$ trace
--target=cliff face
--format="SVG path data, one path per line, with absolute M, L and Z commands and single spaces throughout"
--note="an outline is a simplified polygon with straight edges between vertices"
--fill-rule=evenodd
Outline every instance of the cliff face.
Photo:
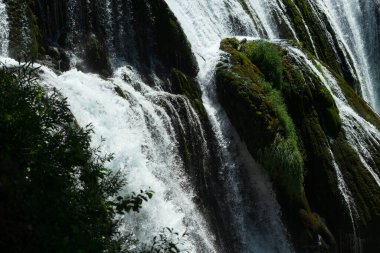
M 380 118 L 361 97 L 362 93 L 353 57 L 342 44 L 326 13 L 317 7 L 319 1 L 299 0 L 278 0 L 283 11 L 272 10 L 279 37 L 288 41 L 272 43 L 261 41 L 244 43 L 234 39 L 223 39 L 220 48 L 224 52 L 217 66 L 215 78 L 218 99 L 251 154 L 266 170 L 274 183 L 285 221 L 299 252 L 375 252 L 380 251 L 380 147 Z M 9 55 L 16 59 L 37 61 L 59 72 L 75 67 L 81 71 L 100 74 L 105 79 L 113 75 L 113 69 L 130 64 L 140 74 L 145 83 L 168 92 L 153 102 L 172 117 L 181 120 L 173 126 L 181 151 L 179 156 L 187 173 L 191 175 L 197 194 L 196 201 L 209 215 L 210 222 L 224 242 L 219 244 L 228 252 L 234 251 L 233 238 L 229 230 L 234 218 L 227 211 L 229 190 L 220 169 L 231 164 L 224 161 L 217 146 L 217 138 L 202 100 L 202 93 L 197 79 L 198 65 L 190 44 L 177 19 L 164 0 L 6 0 L 9 23 Z M 227 8 L 225 20 L 232 34 L 249 34 L 245 21 L 231 14 Z M 248 1 L 238 0 L 262 37 L 269 36 Z M 116 86 L 117 93 L 128 101 L 128 97 L 120 87 Z M 122 77 L 128 85 L 135 85 L 126 74 Z M 250 191 L 246 181 L 240 178 L 244 191 Z M 191 123 L 198 125 L 198 118 L 202 129 L 195 131 Z M 380 23 L 379 7 L 375 19 Z M 380 52 L 371 51 L 371 59 Z M 254 210 L 255 204 L 249 203 L 249 208 Z M 202 148 L 207 141 L 207 152 Z M 378 60 L 370 65 L 379 66 Z M 207 66 L 208 60 L 200 56 Z
M 128 63 L 138 68 L 144 73 L 149 74 L 154 73 L 160 76 L 167 76 L 173 67 L 192 77 L 197 74 L 198 68 L 190 46 L 177 20 L 163 0 L 155 1 L 139 1 L 135 0 L 123 1 L 96 1 L 76 0 L 71 2 L 56 0 L 52 1 L 40 0 L 31 1 L 19 0 L 9 0 L 7 4 L 10 21 L 10 56 L 16 58 L 43 59 L 48 55 L 56 65 L 58 61 L 66 61 L 61 70 L 67 70 L 69 66 L 67 54 L 72 52 L 83 59 L 82 67 L 86 70 L 100 73 L 106 76 L 111 75 L 111 63 L 115 64 L 119 61 Z
M 379 221 L 380 191 L 376 181 L 361 160 L 358 153 L 349 141 L 350 135 L 361 135 L 371 141 L 371 136 L 362 135 L 360 127 L 352 129 L 345 127 L 347 119 L 339 110 L 336 104 L 337 99 L 324 79 L 329 71 L 311 56 L 305 58 L 302 63 L 292 48 L 265 42 L 251 42 L 244 44 L 235 39 L 225 39 L 220 47 L 229 54 L 222 58 L 217 68 L 216 79 L 218 93 L 220 101 L 243 140 L 247 143 L 249 151 L 267 170 L 275 182 L 279 201 L 282 205 L 286 221 L 298 248 L 309 251 L 313 247 L 317 247 L 321 251 L 333 251 L 336 247 L 349 251 L 361 246 L 366 253 L 378 250 L 377 242 L 379 233 L 378 227 Z M 341 89 L 345 97 L 359 115 L 373 124 L 379 131 L 380 119 L 351 88 L 342 77 L 327 66 L 333 74 L 337 85 L 334 89 Z M 380 145 L 375 140 L 371 145 L 370 155 L 374 162 L 378 160 Z M 353 203 L 344 200 L 344 194 L 348 194 Z M 373 166 L 379 172 L 379 164 Z M 312 63 L 314 70 L 307 66 Z M 320 235 L 324 243 L 320 245 Z M 346 192 L 340 191 L 344 186 Z

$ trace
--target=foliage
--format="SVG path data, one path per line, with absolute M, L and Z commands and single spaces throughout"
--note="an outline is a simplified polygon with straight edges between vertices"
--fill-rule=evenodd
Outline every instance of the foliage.
M 91 125 L 84 128 L 79 127 L 69 109 L 66 100 L 55 89 L 47 91 L 37 83 L 37 70 L 30 63 L 23 66 L 10 69 L 3 67 L 0 71 L 0 224 L 0 252 L 122 252 L 127 245 L 126 237 L 118 232 L 119 214 L 140 210 L 144 201 L 148 201 L 153 195 L 153 190 L 143 191 L 126 196 L 117 196 L 125 181 L 120 173 L 112 173 L 103 165 L 112 159 L 112 155 L 101 156 L 98 148 L 90 148 Z M 160 237 L 151 244 L 156 245 L 171 245 L 173 249 L 177 244 L 169 241 L 169 237 Z M 144 250 L 144 252 L 165 252 Z
M 144 201 L 148 201 L 148 199 L 151 199 L 153 195 L 153 191 L 149 190 L 145 191 L 141 190 L 139 194 L 137 194 L 134 192 L 129 196 L 123 198 L 122 196 L 117 197 L 118 202 L 114 203 L 118 214 L 123 214 L 123 213 L 132 211 L 137 212 L 142 208 L 142 204 Z
M 299 142 L 295 127 L 279 88 L 280 84 L 276 87 L 269 82 L 268 74 L 271 82 L 281 82 L 283 69 L 282 56 L 276 47 L 265 43 L 247 43 L 242 46 L 242 52 L 238 51 L 239 43 L 236 39 L 227 39 L 222 41 L 221 48 L 230 54 L 217 67 L 216 83 L 219 97 L 231 120 L 247 144 L 250 151 L 264 166 L 289 196 L 300 196 L 303 189 L 303 157 L 299 146 Z M 264 66 L 254 64 L 248 57 L 251 57 Z M 245 55 L 246 50 L 250 55 Z
M 282 64 L 282 56 L 278 48 L 273 44 L 268 42 L 262 41 L 254 43 L 246 43 L 242 48 L 243 53 L 250 59 L 252 63 L 259 67 L 262 72 L 265 76 L 267 80 L 276 86 L 280 87 L 282 80 L 283 65 Z
M 187 236 L 186 232 L 181 235 L 177 232 L 174 231 L 174 229 L 168 228 L 163 228 L 159 234 L 158 236 L 153 237 L 151 245 L 147 245 L 143 246 L 143 248 L 139 250 L 142 253 L 173 253 L 188 252 L 188 251 L 185 247 L 184 243 L 186 240 Z
M 115 196 L 122 185 L 120 177 L 115 177 L 103 166 L 104 162 L 109 161 L 113 156 L 100 156 L 98 150 L 90 148 L 90 135 L 92 131 L 90 127 L 84 128 L 78 127 L 68 108 L 66 100 L 55 90 L 48 93 L 34 81 L 33 72 L 28 65 L 23 68 L 14 70 L 2 69 L 0 81 L 0 148 L 1 193 L 5 202 L 1 207 L 1 221 L 2 227 L 9 227 L 8 233 L 2 236 L 2 247 L 19 252 L 47 251 L 72 252 L 80 251 L 85 252 L 100 252 L 113 243 L 112 235 L 116 233 L 116 221 L 113 220 L 114 212 L 107 198 Z

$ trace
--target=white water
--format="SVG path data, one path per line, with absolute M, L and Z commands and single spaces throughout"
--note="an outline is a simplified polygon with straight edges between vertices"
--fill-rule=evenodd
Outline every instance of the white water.
M 152 201 L 146 204 L 147 208 L 139 214 L 126 217 L 127 221 L 124 230 L 136 231 L 137 237 L 143 240 L 148 240 L 147 230 L 151 234 L 157 233 L 160 228 L 165 226 L 172 227 L 179 232 L 183 232 L 187 229 L 190 234 L 190 241 L 186 246 L 193 252 L 215 252 L 213 245 L 214 237 L 209 232 L 204 218 L 193 203 L 194 193 L 185 173 L 176 136 L 175 125 L 179 125 L 186 133 L 186 126 L 189 122 L 203 140 L 202 131 L 197 118 L 186 99 L 151 89 L 142 82 L 137 74 L 126 68 L 117 70 L 112 80 L 103 80 L 95 75 L 85 74 L 72 70 L 59 76 L 44 68 L 45 78 L 50 85 L 58 88 L 68 97 L 71 108 L 82 126 L 92 122 L 95 132 L 93 146 L 99 145 L 101 137 L 105 138 L 102 148 L 105 153 L 115 153 L 115 160 L 109 165 L 116 170 L 120 169 L 126 172 L 129 182 L 126 192 L 151 187 L 156 193 Z M 268 179 L 255 164 L 229 122 L 227 117 L 216 98 L 213 80 L 214 69 L 220 55 L 219 46 L 220 40 L 225 37 L 239 35 L 275 39 L 279 36 L 273 17 L 274 13 L 281 17 L 297 40 L 297 36 L 285 14 L 285 9 L 281 1 L 261 0 L 247 0 L 251 16 L 243 9 L 238 0 L 165 0 L 179 20 L 192 46 L 200 67 L 198 78 L 202 86 L 203 101 L 219 143 L 219 154 L 223 163 L 220 174 L 229 190 L 228 195 L 230 210 L 222 210 L 234 216 L 232 236 L 237 239 L 242 246 L 241 252 L 293 252 L 292 248 L 287 241 L 286 231 L 281 222 L 279 209 Z M 354 67 L 358 72 L 366 99 L 374 105 L 376 101 L 375 87 L 368 50 L 364 36 L 363 17 L 358 0 L 349 1 L 341 0 L 318 0 L 313 5 L 315 9 L 320 9 L 326 13 L 342 44 L 354 61 Z M 371 169 L 370 142 L 380 143 L 379 131 L 358 115 L 349 107 L 335 81 L 328 76 L 328 72 L 321 73 L 313 66 L 334 94 L 334 98 L 339 108 L 348 140 L 355 149 L 363 163 L 380 186 L 379 176 Z M 254 219 L 244 205 L 246 200 L 241 191 L 239 170 L 250 171 L 249 178 L 256 196 Z M 8 42 L 8 32 L 4 4 L 0 1 L 0 54 L 6 55 Z M 336 166 L 339 187 L 346 203 L 353 208 L 342 174 Z M 70 25 L 75 32 L 81 30 L 75 18 L 77 0 L 69 0 L 70 12 Z M 119 85 L 128 96 L 128 100 L 120 98 L 113 90 L 115 84 Z M 185 108 L 187 118 L 184 123 L 176 109 L 178 105 Z M 131 83 L 125 83 L 120 77 L 122 71 L 133 77 Z M 105 19 L 111 19 L 111 13 L 107 11 Z M 112 33 L 112 27 L 106 27 L 108 33 Z M 110 7 L 107 0 L 104 7 Z M 113 48 L 109 52 L 114 55 Z
M 198 77 L 203 93 L 203 101 L 214 131 L 217 137 L 219 148 L 219 154 L 222 160 L 222 167 L 219 172 L 226 184 L 227 196 L 230 208 L 223 211 L 231 214 L 233 218 L 233 222 L 230 233 L 241 247 L 236 252 L 292 252 L 293 250 L 287 239 L 287 233 L 281 221 L 280 207 L 275 199 L 274 193 L 268 179 L 251 157 L 230 123 L 227 116 L 217 100 L 213 78 L 216 64 L 220 56 L 219 46 L 222 38 L 239 35 L 260 36 L 260 30 L 257 24 L 265 29 L 267 35 L 274 39 L 278 35 L 269 15 L 267 15 L 269 2 L 260 0 L 249 1 L 250 6 L 256 6 L 252 11 L 258 19 L 253 23 L 238 1 L 227 0 L 222 3 L 216 0 L 210 1 L 184 0 L 165 0 L 178 19 L 188 38 L 196 55 L 200 69 Z M 255 196 L 253 201 L 255 215 L 250 214 L 249 205 L 253 203 L 246 203 L 240 188 L 241 180 L 239 176 L 239 170 L 248 171 L 250 184 Z M 247 34 L 237 34 L 233 24 L 229 21 L 228 16 L 238 18 L 242 24 L 246 24 Z
M 330 155 L 332 159 L 333 166 L 335 170 L 337 178 L 338 186 L 338 188 L 341 194 L 349 212 L 350 219 L 352 224 L 354 241 L 353 246 L 353 251 L 356 252 L 361 252 L 361 248 L 360 241 L 358 238 L 356 220 L 358 218 L 358 213 L 352 194 L 347 185 L 345 181 L 342 173 L 338 165 L 335 160 L 333 152 L 329 150 Z
M 186 243 L 180 247 L 191 252 L 215 252 L 214 243 L 215 237 L 209 232 L 205 219 L 192 200 L 196 196 L 184 170 L 183 162 L 180 156 L 181 149 L 178 144 L 178 134 L 174 127 L 178 124 L 183 135 L 189 135 L 193 130 L 203 143 L 199 148 L 207 153 L 205 141 L 200 123 L 188 100 L 182 96 L 172 95 L 168 93 L 154 90 L 142 82 L 138 74 L 128 68 L 121 68 L 116 71 L 113 79 L 105 80 L 93 74 L 86 74 L 75 70 L 71 70 L 58 76 L 46 67 L 42 67 L 43 72 L 42 77 L 48 88 L 55 87 L 67 98 L 71 110 L 82 127 L 92 123 L 94 131 L 92 139 L 92 146 L 96 147 L 101 146 L 102 153 L 107 154 L 113 153 L 115 158 L 107 165 L 115 171 L 120 171 L 126 176 L 127 185 L 123 192 L 127 194 L 142 189 L 150 189 L 155 192 L 152 199 L 143 204 L 143 209 L 138 213 L 127 214 L 121 230 L 128 233 L 133 231 L 138 239 L 147 243 L 165 227 L 174 228 L 175 232 L 188 234 Z M 114 90 L 116 84 L 120 86 L 128 99 L 121 98 Z M 0 61 L 8 65 L 18 65 L 14 60 L 0 57 Z M 132 80 L 127 83 L 121 79 L 125 72 Z M 177 108 L 183 108 L 184 115 L 178 115 Z
M 374 162 L 370 151 L 373 147 L 373 144 L 380 145 L 380 133 L 377 128 L 354 111 L 349 104 L 337 82 L 333 76 L 322 64 L 318 63 L 320 69 L 322 69 L 322 72 L 311 62 L 305 54 L 298 49 L 288 47 L 289 51 L 295 59 L 297 59 L 301 67 L 307 67 L 314 73 L 318 75 L 318 76 L 331 93 L 339 110 L 340 117 L 342 120 L 343 128 L 345 132 L 347 140 L 351 146 L 357 153 L 363 164 L 380 188 L 380 176 L 371 168 L 370 164 Z
M 209 233 L 204 219 L 192 201 L 194 194 L 183 169 L 183 162 L 180 156 L 180 148 L 177 141 L 178 137 L 173 126 L 177 120 L 182 126 L 189 124 L 191 128 L 198 129 L 199 138 L 202 138 L 202 130 L 198 119 L 187 100 L 180 96 L 176 96 L 161 92 L 155 91 L 147 86 L 139 79 L 138 75 L 126 68 L 117 70 L 112 80 L 105 81 L 94 75 L 85 74 L 72 70 L 58 77 L 48 72 L 45 78 L 52 85 L 61 90 L 64 96 L 67 96 L 71 109 L 81 125 L 93 123 L 95 134 L 93 140 L 93 146 L 100 145 L 101 136 L 106 139 L 101 148 L 104 153 L 115 153 L 115 158 L 109 166 L 115 170 L 125 171 L 128 182 L 126 192 L 136 191 L 150 187 L 155 193 L 153 199 L 147 203 L 139 214 L 131 214 L 126 216 L 125 231 L 134 231 L 138 239 L 145 241 L 151 236 L 158 233 L 161 228 L 169 227 L 180 233 L 186 232 L 190 235 L 188 244 L 184 247 L 193 252 L 215 252 L 213 245 L 213 236 Z M 187 112 L 187 122 L 183 122 L 179 115 L 169 115 L 161 105 L 163 103 L 170 107 L 184 107 Z M 113 89 L 115 84 L 119 85 L 123 90 L 128 98 L 128 100 L 118 97 Z M 121 72 L 127 72 L 132 79 L 132 83 L 126 83 L 121 80 Z
M 378 111 L 380 111 L 379 95 L 376 91 L 379 85 L 377 65 L 375 66 L 373 57 L 377 57 L 374 51 L 379 48 L 375 45 L 379 42 L 375 38 L 378 27 L 376 22 L 375 7 L 373 1 L 353 0 L 318 0 L 316 1 L 309 1 L 310 4 L 315 6 L 325 13 L 336 34 L 338 39 L 349 54 L 353 61 L 354 67 L 357 72 L 364 98 Z
M 2 0 L 0 2 L 0 56 L 6 56 L 8 53 L 8 42 L 9 30 L 7 18 L 6 7 Z

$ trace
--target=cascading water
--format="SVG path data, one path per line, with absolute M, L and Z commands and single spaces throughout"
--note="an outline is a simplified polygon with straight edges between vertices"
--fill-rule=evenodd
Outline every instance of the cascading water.
M 0 56 L 6 56 L 8 52 L 8 42 L 9 30 L 6 11 L 6 6 L 3 1 L 0 1 Z
M 260 31 L 263 27 L 265 33 L 273 38 L 278 33 L 273 25 L 270 16 L 265 14 L 266 1 L 250 1 L 250 5 L 263 7 L 254 9 L 256 19 L 254 23 L 239 1 L 225 1 L 223 5 L 220 1 L 211 2 L 166 0 L 168 4 L 179 20 L 196 54 L 200 68 L 198 78 L 202 88 L 204 104 L 217 137 L 219 152 L 222 162 L 221 174 L 225 184 L 227 202 L 229 203 L 229 210 L 225 210 L 226 214 L 233 217 L 231 234 L 237 242 L 236 252 L 293 252 L 292 248 L 288 242 L 286 232 L 282 224 L 279 209 L 268 179 L 262 173 L 233 129 L 226 115 L 217 100 L 213 79 L 214 69 L 219 57 L 219 45 L 222 37 L 242 35 L 261 36 Z M 250 201 L 244 201 L 246 193 L 242 192 L 241 171 L 251 171 L 249 183 L 252 187 L 253 196 L 250 196 Z M 240 33 L 236 28 L 236 19 L 238 24 L 245 24 L 245 33 Z M 250 206 L 252 201 L 254 211 Z
M 213 76 L 215 65 L 219 58 L 220 52 L 218 48 L 222 37 L 241 35 L 273 39 L 279 38 L 277 24 L 273 21 L 279 16 L 293 34 L 294 38 L 298 40 L 296 32 L 285 15 L 286 9 L 281 1 L 245 1 L 245 7 L 240 5 L 241 1 L 229 1 L 217 2 L 165 0 L 179 20 L 196 54 L 200 68 L 198 78 L 202 86 L 204 103 L 218 138 L 221 155 L 225 160 L 224 171 L 229 179 L 230 191 L 228 199 L 236 207 L 231 209 L 235 216 L 235 225 L 243 231 L 240 236 L 243 245 L 250 249 L 256 249 L 258 238 L 253 229 L 246 229 L 245 215 L 241 210 L 241 193 L 236 185 L 239 180 L 236 171 L 241 165 L 237 159 L 231 154 L 245 151 L 232 146 L 234 142 L 238 142 L 231 133 L 231 127 L 227 118 L 217 101 L 213 81 Z M 326 1 L 310 4 L 319 20 L 324 20 L 320 15 L 319 11 L 323 11 L 336 31 L 336 35 L 345 50 L 353 60 L 355 69 L 358 73 L 364 96 L 375 107 L 375 94 L 377 73 L 374 69 L 377 65 L 371 62 L 370 46 L 365 44 L 370 38 L 369 28 L 359 25 L 365 12 L 369 11 L 369 4 L 358 5 L 354 6 L 347 3 L 333 4 L 329 0 L 330 8 L 326 8 Z M 357 152 L 364 165 L 379 184 L 379 177 L 371 168 L 369 164 L 373 164 L 373 159 L 370 155 L 370 143 L 379 143 L 379 134 L 376 128 L 356 114 L 348 105 L 335 97 L 343 122 L 343 124 L 351 145 Z M 354 235 L 354 252 L 360 252 L 360 243 L 357 238 L 355 221 L 356 215 L 355 203 L 350 194 L 338 166 L 334 163 L 341 193 L 350 213 Z M 303 22 L 317 57 L 318 53 L 307 25 L 304 20 Z M 255 26 L 246 28 L 243 33 L 236 28 L 236 23 Z M 326 87 L 331 87 L 333 80 L 337 89 L 336 81 L 331 76 L 325 83 Z M 265 252 L 272 247 L 267 244 L 257 252 Z M 267 216 L 274 221 L 278 217 L 276 213 L 272 213 Z M 260 232 L 261 239 L 267 237 L 264 230 Z M 277 223 L 274 230 L 280 231 L 281 224 Z M 355 39 L 351 42 L 349 34 L 350 29 Z M 375 41 L 371 41 L 372 48 L 376 46 Z M 371 19 L 370 23 L 374 26 L 376 21 Z M 248 239 L 247 234 L 251 233 L 252 237 Z M 319 71 L 313 66 L 313 71 Z M 287 247 L 282 246 L 282 252 Z M 357 132 L 363 133 L 358 137 Z M 243 9 L 248 7 L 250 11 Z M 344 13 L 338 16 L 338 12 Z M 370 15 L 373 19 L 376 15 Z M 319 76 L 324 77 L 320 72 Z M 328 71 L 324 73 L 325 77 Z M 250 224 L 251 228 L 255 227 Z
M 379 27 L 376 17 L 376 5 L 375 1 L 366 1 L 356 0 L 352 1 L 338 0 L 320 0 L 316 1 L 309 1 L 309 4 L 326 15 L 335 32 L 337 37 L 342 45 L 347 51 L 352 59 L 361 87 L 364 98 L 378 111 L 380 111 L 379 96 L 379 86 L 380 74 L 377 65 L 379 54 L 379 43 L 376 32 Z
M 336 174 L 338 181 L 338 186 L 339 190 L 348 209 L 349 215 L 351 220 L 353 231 L 354 241 L 354 245 L 353 251 L 356 252 L 361 252 L 360 246 L 360 242 L 358 239 L 356 220 L 358 213 L 352 194 L 348 188 L 343 176 L 343 175 L 339 167 L 334 158 L 333 152 L 330 149 L 329 153 L 333 160 L 333 167 L 335 168 Z
M 281 24 L 286 26 L 296 41 L 301 42 L 295 28 L 287 15 L 286 5 L 280 0 L 165 0 L 179 21 L 191 45 L 200 69 L 197 77 L 203 93 L 203 100 L 217 144 L 218 180 L 222 182 L 219 206 L 224 208 L 221 215 L 233 245 L 226 249 L 219 249 L 216 245 L 223 245 L 213 233 L 208 216 L 201 212 L 195 202 L 198 197 L 186 167 L 180 140 L 193 141 L 203 155 L 198 157 L 201 169 L 205 169 L 211 144 L 206 142 L 205 131 L 198 117 L 185 97 L 164 92 L 161 86 L 165 81 L 156 80 L 155 89 L 143 82 L 134 65 L 144 57 L 139 58 L 134 40 L 135 33 L 132 20 L 131 1 L 97 1 L 98 21 L 102 27 L 101 32 L 113 65 L 118 66 L 127 62 L 135 67 L 124 67 L 116 69 L 113 78 L 105 80 L 95 75 L 72 70 L 58 76 L 45 67 L 43 77 L 48 86 L 57 88 L 67 97 L 72 111 L 82 127 L 90 123 L 94 126 L 93 147 L 101 145 L 103 153 L 115 153 L 115 158 L 109 165 L 113 170 L 125 172 L 128 182 L 125 193 L 150 188 L 155 191 L 154 197 L 139 214 L 128 215 L 120 230 L 135 232 L 137 238 L 143 241 L 151 240 L 146 232 L 157 234 L 162 227 L 170 227 L 181 233 L 186 232 L 189 238 L 183 248 L 193 252 L 217 252 L 229 249 L 233 252 L 294 252 L 281 219 L 281 213 L 268 177 L 254 161 L 232 126 L 217 99 L 213 80 L 216 65 L 220 58 L 219 44 L 222 38 L 230 36 L 245 36 L 273 40 L 280 39 Z M 374 1 L 310 0 L 311 9 L 320 22 L 330 22 L 340 45 L 353 61 L 352 74 L 358 77 L 364 97 L 371 105 L 380 110 L 378 84 L 380 77 L 376 62 L 380 52 L 377 39 L 370 31 L 378 27 L 374 12 Z M 380 133 L 376 128 L 356 113 L 349 105 L 331 73 L 321 65 L 317 68 L 300 50 L 288 47 L 294 58 L 299 59 L 300 65 L 309 67 L 312 72 L 316 73 L 331 92 L 339 109 L 347 139 L 374 180 L 380 187 L 380 175 L 372 169 L 371 142 L 380 145 Z M 76 15 L 78 9 L 84 12 L 90 12 L 90 1 L 68 0 L 68 42 L 70 50 L 76 51 L 87 24 L 82 15 Z M 349 210 L 355 236 L 356 227 L 355 220 L 357 213 L 354 201 L 338 165 L 333 161 L 339 190 Z M 4 1 L 0 1 L 0 55 L 7 56 L 9 31 Z M 318 58 L 318 51 L 307 23 L 302 19 L 302 23 Z M 115 92 L 115 86 L 119 86 L 125 98 Z M 125 73 L 129 77 L 126 82 L 122 77 Z M 356 251 L 360 253 L 360 242 Z
M 378 174 L 374 171 L 370 165 L 374 162 L 370 151 L 373 147 L 373 144 L 380 145 L 380 132 L 370 123 L 358 114 L 352 109 L 333 75 L 323 66 L 319 64 L 318 68 L 308 59 L 308 57 L 299 50 L 288 46 L 289 51 L 294 58 L 298 60 L 300 66 L 304 66 L 308 67 L 310 71 L 316 74 L 321 79 L 323 83 L 330 91 L 338 107 L 343 123 L 343 127 L 347 136 L 348 141 L 352 147 L 357 153 L 361 161 L 378 185 L 380 188 L 380 179 Z M 318 70 L 319 67 L 322 71 Z
M 206 222 L 192 200 L 195 196 L 192 187 L 184 170 L 183 160 L 180 155 L 179 133 L 190 138 L 190 129 L 194 130 L 196 135 L 191 138 L 198 138 L 202 144 L 199 148 L 206 149 L 202 130 L 198 117 L 191 107 L 188 100 L 183 97 L 154 90 L 142 82 L 137 74 L 126 67 L 115 71 L 115 77 L 108 81 L 104 81 L 95 75 L 89 75 L 73 70 L 59 76 L 47 71 L 44 78 L 50 85 L 57 88 L 67 97 L 72 111 L 82 126 L 92 123 L 94 128 L 93 145 L 102 147 L 103 153 L 113 153 L 115 158 L 109 166 L 115 170 L 120 170 L 125 174 L 128 182 L 126 192 L 134 191 L 151 188 L 155 193 L 153 199 L 149 201 L 139 214 L 132 214 L 125 217 L 126 221 L 121 230 L 126 232 L 134 231 L 137 238 L 143 241 L 148 241 L 152 232 L 158 234 L 163 227 L 169 227 L 180 233 L 186 232 L 188 236 L 188 241 L 183 247 L 191 252 L 215 252 L 213 244 L 213 235 L 209 233 Z M 119 85 L 128 99 L 120 98 L 114 90 L 115 85 Z M 127 83 L 121 79 L 123 73 L 128 73 L 132 81 Z M 177 110 L 182 107 L 184 114 L 179 115 Z M 173 108 L 171 112 L 164 107 Z M 176 127 L 182 128 L 177 132 Z M 105 141 L 101 143 L 103 137 Z
M 372 167 L 375 158 L 371 156 L 374 146 L 380 146 L 380 133 L 376 127 L 355 112 L 351 107 L 336 80 L 330 72 L 321 63 L 310 61 L 306 55 L 299 50 L 285 45 L 293 59 L 296 59 L 300 68 L 307 67 L 311 72 L 316 74 L 331 93 L 339 110 L 340 117 L 341 117 L 345 134 L 348 142 L 356 152 L 361 162 L 370 175 L 371 175 L 378 186 L 380 187 L 380 180 L 378 172 L 373 170 Z M 352 247 L 353 252 L 361 252 L 361 243 L 357 231 L 358 229 L 356 220 L 359 218 L 355 203 L 349 188 L 348 188 L 342 173 L 338 165 L 335 160 L 334 155 L 330 149 L 330 154 L 332 157 L 333 165 L 336 172 L 339 190 L 348 209 L 352 224 L 353 230 L 353 243 Z

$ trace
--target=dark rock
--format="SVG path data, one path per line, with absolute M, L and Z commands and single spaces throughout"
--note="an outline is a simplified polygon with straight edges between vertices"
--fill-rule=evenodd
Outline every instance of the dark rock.
M 302 66 L 298 66 L 286 52 L 277 45 L 265 44 L 258 46 L 261 42 L 250 42 L 242 45 L 241 52 L 237 51 L 240 44 L 238 40 L 227 39 L 221 42 L 221 49 L 229 53 L 227 60 L 222 58 L 217 67 L 216 80 L 219 98 L 233 124 L 246 144 L 250 152 L 268 170 L 274 181 L 278 200 L 282 207 L 284 217 L 296 248 L 302 252 L 334 252 L 336 248 L 345 252 L 351 251 L 357 241 L 361 239 L 364 252 L 375 252 L 377 248 L 375 241 L 379 239 L 379 225 L 380 191 L 376 183 L 346 139 L 337 107 L 331 95 L 317 76 Z M 282 171 L 278 171 L 279 177 L 274 174 L 266 160 L 276 161 L 276 154 L 269 152 L 270 156 L 263 160 L 259 152 L 271 143 L 279 148 L 276 136 L 281 135 L 286 139 L 288 131 L 274 105 L 269 99 L 271 89 L 278 90 L 286 106 L 288 115 L 293 122 L 298 140 L 298 146 L 304 162 L 300 172 L 304 178 L 300 194 L 291 196 L 290 191 L 294 179 L 286 175 L 289 166 L 285 165 Z M 337 74 L 327 66 L 334 75 L 351 106 L 363 117 L 379 128 L 380 119 L 345 81 L 341 74 Z M 356 234 L 360 239 L 353 237 L 352 223 L 348 208 L 344 201 L 338 188 L 338 181 L 331 155 L 331 150 L 342 172 L 348 188 L 352 192 L 359 215 L 355 217 L 357 229 Z M 374 144 L 371 155 L 375 161 L 380 158 L 380 148 L 378 144 Z M 293 155 L 290 153 L 280 157 L 286 160 Z M 259 61 L 249 54 L 262 55 Z M 373 163 L 373 169 L 379 169 L 380 163 Z M 276 60 L 276 54 L 280 55 L 280 61 Z M 274 63 L 283 65 L 278 69 Z M 271 82 L 270 86 L 264 82 Z
M 105 77 L 108 77 L 112 75 L 112 69 L 111 64 L 109 60 L 108 53 L 106 49 L 97 38 L 94 34 L 90 34 L 85 44 L 84 55 L 84 60 L 85 70 L 92 72 L 98 73 Z

